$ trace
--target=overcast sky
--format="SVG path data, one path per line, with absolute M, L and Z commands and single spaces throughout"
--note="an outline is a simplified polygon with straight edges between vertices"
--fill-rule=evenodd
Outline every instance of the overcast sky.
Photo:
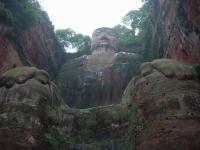
M 134 9 L 138 9 L 142 4 L 141 0 L 39 0 L 44 10 L 48 12 L 50 18 L 54 25 L 55 29 L 61 29 L 70 28 L 79 33 L 80 33 L 91 36 L 93 31 L 98 28 L 101 27 L 112 27 L 117 24 L 121 23 L 122 17 L 129 11 Z

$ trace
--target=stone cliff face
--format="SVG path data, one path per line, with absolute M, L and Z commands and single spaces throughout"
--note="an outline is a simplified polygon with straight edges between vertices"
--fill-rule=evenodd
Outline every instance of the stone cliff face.
M 128 113 L 125 105 L 118 104 L 116 105 L 111 105 L 94 107 L 87 109 L 65 109 L 65 111 L 63 111 L 63 118 L 65 118 L 65 123 L 63 123 L 58 126 L 58 130 L 65 136 L 68 136 L 69 141 L 67 141 L 70 150 L 76 149 L 97 150 L 107 149 L 110 150 L 114 150 L 116 149 L 123 150 L 125 145 L 124 140 L 125 134 L 127 130 L 128 126 Z M 70 143 L 71 140 L 71 145 Z M 81 143 L 86 143 L 84 144 Z
M 63 52 L 59 50 L 52 27 L 47 20 L 24 30 L 16 28 L 12 26 L 6 26 L 1 22 L 0 27 L 0 121 L 0 149 L 27 149 L 47 149 L 72 150 L 76 149 L 95 150 L 122 150 L 126 149 L 149 150 L 178 150 L 182 149 L 189 150 L 193 150 L 200 149 L 200 65 L 188 64 L 184 62 L 200 63 L 199 23 L 198 10 L 199 2 L 196 0 L 154 0 L 156 8 L 160 8 L 159 14 L 157 20 L 161 19 L 163 25 L 161 29 L 165 37 L 161 37 L 164 43 L 163 47 L 167 57 L 172 58 L 177 60 L 165 59 L 160 59 L 148 62 L 142 64 L 143 60 L 140 56 L 132 53 L 115 52 L 117 44 L 115 36 L 112 30 L 108 28 L 102 28 L 98 29 L 94 32 L 92 42 L 91 55 L 83 56 L 75 59 L 68 63 L 64 64 L 58 77 L 57 82 L 66 102 L 75 107 L 87 107 L 110 104 L 112 105 L 94 107 L 87 109 L 78 109 L 68 107 L 64 102 L 57 88 L 54 83 L 50 81 L 50 77 L 46 70 L 53 76 L 57 73 L 58 68 L 62 61 L 62 56 Z M 19 66 L 34 66 L 36 67 L 17 67 Z M 122 96 L 122 104 L 113 104 L 121 102 Z M 40 70 L 36 68 L 37 67 L 45 70 Z
M 65 105 L 55 85 L 50 81 L 49 76 L 46 72 L 35 68 L 24 67 L 11 70 L 1 75 L 0 80 L 0 104 L 1 109 L 0 118 L 0 144 L 1 148 L 10 149 L 51 149 L 55 148 L 60 149 L 97 149 L 122 150 L 126 148 L 131 148 L 132 145 L 140 150 L 153 149 L 168 149 L 172 150 L 179 149 L 199 149 L 200 132 L 199 115 L 199 66 L 193 66 L 177 61 L 165 59 L 157 60 L 150 63 L 144 63 L 141 67 L 141 75 L 136 77 L 130 82 L 128 87 L 125 91 L 122 104 L 86 109 L 72 109 Z M 134 54 L 120 53 L 116 53 L 114 60 L 118 60 L 115 67 L 123 68 L 124 63 L 135 60 L 134 64 L 142 59 Z M 115 78 L 117 83 L 113 88 L 116 88 L 121 78 L 110 76 L 109 66 L 104 70 L 108 72 L 101 81 L 105 84 Z M 79 58 L 68 66 L 73 68 L 83 66 L 88 67 L 87 63 L 83 65 L 84 60 L 87 58 Z M 99 91 L 95 93 L 96 85 L 88 91 L 97 95 Z M 68 75 L 75 78 L 78 74 L 80 79 L 82 71 L 73 75 Z M 82 83 L 76 78 L 75 82 L 71 85 Z M 87 87 L 90 80 L 83 80 Z M 126 70 L 134 70 L 134 65 Z M 125 70 L 117 73 L 124 73 L 126 69 Z M 93 78 L 91 84 L 95 83 Z M 132 108 L 128 112 L 127 108 Z M 128 139 L 124 138 L 127 134 Z M 131 58 L 127 61 L 128 56 Z M 113 68 L 114 63 L 110 67 Z M 105 92 L 109 92 L 107 88 Z M 130 123 L 128 125 L 128 118 Z
M 23 150 L 24 149 L 28 150 L 35 149 L 57 149 L 61 150 L 86 149 L 100 150 L 105 148 L 109 150 L 117 149 L 122 150 L 124 145 L 122 138 L 125 134 L 128 124 L 128 114 L 125 105 L 112 105 L 87 109 L 72 109 L 65 105 L 54 83 L 50 81 L 48 73 L 43 70 L 39 70 L 33 67 L 20 67 L 8 71 L 0 77 L 0 106 L 1 110 L 0 115 L 0 145 L 1 149 L 6 149 L 10 150 L 15 149 Z
M 159 150 L 168 149 L 172 150 L 181 149 L 199 149 L 200 132 L 199 115 L 199 102 L 200 98 L 199 91 L 199 66 L 194 66 L 173 60 L 163 59 L 145 63 L 141 66 L 141 74 L 132 80 L 125 92 L 122 104 L 97 107 L 86 109 L 73 109 L 65 105 L 54 83 L 50 81 L 48 73 L 44 71 L 31 67 L 24 67 L 12 69 L 0 76 L 0 104 L 1 109 L 0 116 L 0 146 L 4 149 L 58 149 L 62 150 L 85 149 L 101 150 L 105 149 L 112 150 L 132 149 L 134 145 L 138 150 L 144 150 L 148 149 L 153 150 Z
M 143 60 L 141 56 L 133 53 L 124 53 L 126 52 L 115 53 L 116 47 L 117 47 L 116 38 L 112 29 L 106 28 L 101 28 L 94 31 L 92 42 L 92 55 L 83 56 L 73 60 L 63 66 L 59 75 L 58 82 L 59 87 L 64 98 L 67 104 L 74 107 L 79 107 L 83 108 L 88 107 L 116 103 L 120 102 L 123 91 L 131 78 L 139 73 L 139 67 Z
M 200 12 L 199 7 L 200 5 L 198 0 L 154 0 L 154 5 L 155 17 L 157 21 L 156 30 L 162 32 L 162 37 L 160 37 L 163 41 L 163 46 L 164 52 L 165 57 L 183 61 L 187 62 L 198 63 L 200 62 Z
M 16 27 L 6 25 L 0 22 L 0 73 L 2 73 L 12 68 L 19 66 L 34 66 L 47 71 L 53 76 L 56 74 L 63 60 L 63 53 L 57 42 L 53 29 L 53 27 L 49 21 L 46 17 L 44 17 L 41 23 L 30 27 L 27 29 L 23 29 L 25 30 L 14 28 Z
M 130 124 L 130 140 L 135 148 L 139 150 L 157 150 L 168 149 L 172 150 L 179 149 L 200 149 L 200 136 L 199 109 L 200 97 L 199 93 L 200 89 L 198 69 L 190 65 L 180 62 L 172 60 L 166 59 L 159 59 L 161 60 L 156 60 L 150 63 L 144 63 L 141 67 L 141 75 L 135 78 L 130 82 L 128 87 L 125 91 L 123 101 L 126 104 L 130 107 L 132 107 L 132 124 Z
M 127 84 L 131 78 L 139 73 L 139 67 L 143 60 L 139 55 L 128 53 L 116 53 L 113 58 L 113 62 L 109 65 L 111 66 L 105 68 L 100 71 L 96 71 L 96 69 L 92 70 L 88 70 L 87 67 L 82 64 L 87 63 L 87 56 L 73 60 L 72 62 L 68 63 L 63 66 L 59 75 L 58 82 L 59 87 L 64 98 L 66 103 L 73 107 L 81 108 L 85 108 L 93 106 L 103 105 L 115 103 L 119 103 L 121 99 L 122 94 Z M 90 65 L 94 66 L 95 62 L 93 64 L 90 60 Z M 100 54 L 98 57 L 102 57 Z M 102 64 L 97 64 L 100 65 Z

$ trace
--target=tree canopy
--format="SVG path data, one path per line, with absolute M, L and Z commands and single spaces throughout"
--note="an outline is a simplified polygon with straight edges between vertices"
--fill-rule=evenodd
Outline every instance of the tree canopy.
M 133 30 L 127 28 L 126 26 L 122 25 L 117 25 L 113 27 L 114 32 L 116 33 L 117 39 L 119 44 L 126 45 L 131 44 L 133 42 L 135 34 L 133 31 Z
M 56 30 L 56 35 L 58 39 L 61 44 L 67 51 L 72 48 L 75 48 L 77 51 L 78 52 L 88 53 L 90 50 L 91 44 L 91 40 L 89 36 L 78 33 L 77 33 L 71 29 L 69 28 L 65 29 L 60 29 Z
M 147 21 L 151 15 L 151 2 L 149 0 L 145 0 L 143 5 L 139 10 L 132 10 L 127 13 L 122 19 L 123 23 L 124 23 L 129 26 L 130 26 L 135 32 L 138 28 L 139 32 L 142 32 L 146 26 Z
M 142 54 L 145 58 L 150 60 L 156 58 L 161 57 L 163 54 L 163 48 L 161 36 L 161 32 L 158 32 L 161 30 L 161 26 L 160 22 L 162 18 L 161 19 L 158 3 L 157 1 L 147 0 L 143 0 L 143 6 L 138 10 L 132 10 L 127 13 L 122 19 L 123 23 L 130 27 L 132 31 L 128 31 L 125 27 L 114 27 L 114 29 L 118 31 L 116 32 L 122 33 L 126 30 L 126 34 L 120 34 L 119 38 L 121 39 L 119 41 L 126 45 L 130 47 L 130 52 L 136 52 Z M 132 33 L 132 35 L 128 34 L 127 33 L 127 32 Z M 132 45 L 132 47 L 129 46 Z
M 22 28 L 26 28 L 34 24 L 39 22 L 42 19 L 44 11 L 42 11 L 38 2 L 36 1 L 38 0 L 1 0 L 0 3 L 0 22 L 7 24 L 15 25 L 17 27 Z

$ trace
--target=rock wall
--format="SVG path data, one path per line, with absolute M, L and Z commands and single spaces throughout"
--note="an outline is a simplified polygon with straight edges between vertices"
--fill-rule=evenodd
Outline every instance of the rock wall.
M 197 67 L 173 60 L 165 59 L 161 59 L 148 63 L 144 63 L 141 67 L 141 75 L 133 79 L 125 91 L 123 101 L 124 104 L 131 108 L 132 112 L 130 128 L 129 140 L 132 142 L 132 146 L 139 150 L 159 150 L 168 149 L 172 150 L 181 149 L 200 149 L 200 127 L 199 118 L 200 110 L 199 106 L 200 100 L 200 91 L 199 76 Z
M 141 75 L 136 77 L 130 82 L 128 87 L 125 92 L 122 104 L 97 107 L 86 109 L 72 109 L 65 105 L 55 85 L 50 81 L 49 76 L 45 71 L 30 67 L 23 67 L 10 70 L 3 74 L 0 78 L 0 105 L 1 109 L 0 116 L 0 147 L 6 149 L 65 149 L 69 150 L 78 149 L 88 149 L 99 150 L 103 149 L 116 150 L 131 149 L 133 144 L 139 150 L 144 150 L 148 149 L 153 150 L 159 150 L 168 149 L 172 150 L 179 149 L 199 149 L 200 132 L 199 115 L 200 86 L 199 81 L 199 66 L 193 66 L 173 60 L 165 59 L 161 59 L 145 63 L 141 66 Z
M 59 48 L 59 45 L 55 37 L 53 26 L 52 26 L 47 17 L 44 16 L 42 22 L 36 25 L 32 26 L 27 29 L 21 30 L 23 29 L 18 29 L 12 26 L 6 25 L 2 22 L 0 24 L 0 73 L 3 73 L 8 70 L 15 67 L 20 66 L 34 66 L 38 68 L 43 69 L 47 71 L 54 77 L 57 73 L 59 68 L 63 61 L 63 56 L 64 52 L 60 46 Z
M 43 149 L 44 143 L 44 134 L 47 127 L 55 125 L 61 120 L 61 107 L 64 106 L 67 108 L 64 103 L 57 90 L 56 86 L 50 80 L 48 73 L 42 70 L 39 70 L 33 67 L 21 67 L 10 70 L 3 74 L 0 78 L 0 106 L 1 110 L 0 115 L 0 145 L 1 149 Z
M 0 106 L 1 110 L 0 115 L 0 145 L 1 149 L 17 149 L 21 150 L 26 149 L 26 150 L 37 149 L 46 149 L 50 150 L 57 149 L 61 150 L 88 149 L 98 150 L 103 149 L 116 150 L 114 149 L 122 150 L 124 146 L 123 138 L 127 129 L 128 123 L 128 113 L 125 105 L 112 105 L 87 109 L 72 109 L 65 105 L 63 100 L 60 95 L 58 90 L 53 82 L 51 82 L 48 73 L 43 70 L 39 70 L 33 67 L 19 67 L 5 72 L 0 78 Z
M 200 12 L 199 8 L 200 4 L 198 0 L 154 0 L 154 16 L 157 23 L 156 24 L 155 28 L 156 28 L 155 32 L 160 32 L 163 34 L 158 35 L 163 41 L 162 49 L 164 50 L 164 55 L 165 57 L 183 61 L 187 62 L 198 63 L 200 62 L 200 16 Z
M 61 124 L 58 128 L 58 130 L 63 131 L 59 133 L 61 133 L 66 136 L 66 135 L 70 136 L 71 142 L 71 147 L 75 146 L 78 144 L 82 146 L 80 147 L 84 147 L 84 143 L 85 143 L 85 147 L 90 145 L 91 146 L 93 146 L 93 149 L 104 149 L 99 147 L 111 146 L 113 141 L 114 146 L 115 145 L 121 147 L 120 150 L 124 148 L 124 143 L 123 139 L 127 130 L 128 126 L 128 114 L 127 109 L 125 105 L 118 104 L 116 105 L 111 105 L 94 107 L 87 109 L 67 109 L 63 111 L 63 115 L 65 119 L 65 123 Z

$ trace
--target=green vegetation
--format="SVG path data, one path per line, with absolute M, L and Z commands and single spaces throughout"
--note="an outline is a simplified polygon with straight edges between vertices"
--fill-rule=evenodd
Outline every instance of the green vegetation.
M 138 36 L 135 35 L 135 31 L 133 31 L 133 30 L 126 27 L 126 26 L 121 25 L 117 25 L 113 27 L 113 29 L 117 37 L 119 49 L 119 51 L 125 51 L 129 52 L 140 53 L 141 51 L 141 43 L 139 39 L 138 40 Z
M 110 144 L 119 144 L 119 143 L 123 144 L 124 142 L 124 140 L 120 139 L 114 139 L 96 140 L 95 139 L 87 140 L 87 141 L 76 137 L 60 133 L 58 129 L 55 127 L 50 127 L 52 128 L 48 128 L 44 136 L 45 142 L 46 145 L 45 145 L 47 149 L 52 150 L 59 150 L 70 145 L 77 145 L 82 144 L 80 145 L 86 149 L 88 148 L 93 149 L 93 148 L 101 150 L 107 149 L 105 148 Z
M 115 34 L 116 32 L 117 40 L 118 38 L 118 43 L 124 45 L 132 44 L 132 43 L 134 39 L 135 34 L 134 34 L 133 30 L 129 29 L 125 26 L 121 25 L 116 25 L 115 27 L 114 25 L 114 29 L 113 27 Z
M 23 28 L 21 29 L 27 28 L 32 25 L 35 24 L 39 23 L 46 13 L 40 9 L 40 7 L 39 3 L 35 0 L 2 0 L 0 3 L 0 22 L 10 25 L 14 25 L 19 28 Z
M 124 19 L 122 19 L 125 24 L 131 27 L 134 33 L 137 31 L 135 30 L 139 30 L 139 33 L 143 31 L 145 26 L 145 24 L 151 12 L 150 13 L 151 9 L 151 3 L 148 1 L 146 1 L 142 7 L 138 10 L 133 10 L 128 12 L 123 18 Z
M 193 66 L 196 71 L 199 77 L 200 75 L 200 64 L 193 64 Z
M 48 128 L 44 136 L 46 145 L 48 149 L 53 150 L 59 150 L 61 147 L 69 142 L 68 140 L 69 140 L 67 136 L 63 135 L 62 135 L 58 132 L 57 128 L 53 127 L 52 128 Z
M 119 137 L 117 131 L 121 135 L 120 131 L 116 128 L 112 127 L 112 123 L 117 124 L 119 124 L 127 122 L 129 117 L 130 113 L 124 110 L 125 111 L 120 111 L 121 108 L 123 110 L 120 105 L 111 105 L 107 106 L 103 106 L 95 107 L 84 109 L 77 110 L 77 114 L 74 117 L 72 125 L 72 129 L 69 133 L 67 129 L 66 132 L 63 132 L 62 124 L 60 130 L 59 127 L 55 126 L 48 126 L 48 127 L 45 133 L 45 140 L 47 148 L 56 150 L 57 149 L 61 149 L 61 146 L 65 147 L 67 145 L 79 145 L 79 144 L 86 149 L 90 147 L 90 149 L 96 148 L 100 150 L 106 149 L 109 145 L 117 144 L 120 145 L 124 145 L 124 138 L 120 136 Z M 63 121 L 66 123 L 68 122 Z
M 112 28 L 116 34 L 118 42 L 118 50 L 123 51 L 137 53 L 143 56 L 147 60 L 151 60 L 157 58 L 163 57 L 163 52 L 164 46 L 162 37 L 161 19 L 162 21 L 161 9 L 157 1 L 143 0 L 143 6 L 138 10 L 132 10 L 127 13 L 121 20 L 128 26 L 121 25 L 117 25 Z M 61 29 L 56 31 L 56 34 L 59 41 L 64 48 L 69 50 L 69 49 L 73 48 L 77 49 L 77 53 L 67 55 L 68 59 L 69 60 L 82 55 L 90 53 L 91 42 L 90 37 L 75 33 L 74 31 L 68 28 L 69 29 Z
M 134 103 L 131 107 L 130 109 L 129 107 L 129 127 L 125 138 L 125 142 L 126 150 L 134 150 L 136 149 L 135 144 L 137 143 L 135 143 L 137 131 L 137 110 L 138 106 L 135 104 Z
M 163 41 L 161 33 L 161 27 L 160 22 L 161 18 L 160 7 L 157 2 L 149 0 L 144 0 L 143 6 L 138 10 L 133 10 L 128 12 L 122 19 L 127 26 L 121 25 L 117 25 L 112 28 L 116 34 L 118 42 L 118 50 L 123 51 L 137 53 L 143 56 L 145 59 L 150 60 L 157 58 L 163 57 Z M 56 31 L 57 38 L 63 47 L 67 50 L 73 49 L 77 49 L 77 53 L 67 55 L 68 59 L 69 60 L 82 55 L 90 53 L 91 41 L 89 36 L 85 36 L 81 34 L 78 34 L 72 30 L 68 28 L 69 29 L 60 29 Z
M 69 28 L 67 29 L 62 29 L 56 30 L 56 35 L 59 41 L 64 48 L 68 49 L 73 48 L 77 49 L 77 52 L 80 52 L 85 53 L 83 54 L 89 53 L 91 45 L 91 41 L 90 37 L 85 35 L 79 34 L 78 34 L 71 29 Z
M 129 109 L 128 113 L 129 115 L 129 125 L 127 133 L 125 139 L 126 146 L 126 150 L 136 150 L 136 137 L 139 132 L 143 129 L 145 125 L 143 124 L 138 124 L 137 111 L 137 110 L 145 105 L 147 100 L 145 99 L 144 99 L 139 102 L 133 103 Z
M 132 10 L 127 13 L 122 19 L 125 24 L 131 28 L 132 29 L 129 29 L 124 26 L 116 25 L 113 30 L 117 31 L 117 36 L 119 42 L 119 46 L 123 47 L 120 49 L 130 52 L 138 53 L 142 55 L 145 59 L 150 60 L 157 58 L 159 58 L 163 56 L 163 41 L 162 39 L 160 22 L 162 18 L 161 19 L 160 7 L 156 1 L 146 0 L 142 1 L 144 2 L 143 6 L 138 10 Z

